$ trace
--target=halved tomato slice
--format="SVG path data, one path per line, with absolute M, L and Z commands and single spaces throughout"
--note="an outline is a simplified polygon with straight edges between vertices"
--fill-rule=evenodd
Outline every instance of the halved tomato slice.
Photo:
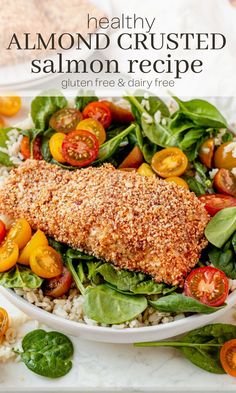
M 37 247 L 48 245 L 48 241 L 45 235 L 41 230 L 37 230 L 37 232 L 33 235 L 31 239 L 26 245 L 21 252 L 19 257 L 18 262 L 25 265 L 29 265 L 30 263 L 30 257 L 31 255 Z
M 22 140 L 20 149 L 22 155 L 25 160 L 30 158 L 31 157 L 30 146 L 30 141 L 28 136 L 24 136 Z M 42 160 L 41 146 L 41 142 L 40 137 L 36 137 L 33 144 L 33 158 L 36 160 Z
M 224 303 L 228 295 L 229 291 L 229 283 L 225 273 L 220 270 L 210 266 L 193 269 L 188 276 L 185 281 L 184 290 L 185 295 L 194 298 L 199 301 L 209 306 L 215 307 L 220 306 Z
M 90 119 L 85 119 L 79 122 L 76 128 L 78 130 L 86 130 L 94 134 L 98 140 L 99 144 L 100 145 L 104 143 L 106 139 L 106 134 L 105 130 L 103 126 L 99 121 L 95 119 L 89 118 Z
M 52 278 L 57 276 L 61 274 L 63 270 L 63 267 L 61 255 L 55 250 L 51 247 L 46 245 L 38 247 L 34 250 L 30 256 L 30 266 L 33 272 L 40 277 L 45 278 Z
M 108 106 L 108 107 L 111 111 L 112 119 L 113 121 L 119 123 L 124 124 L 133 122 L 135 119 L 132 113 L 127 109 L 121 107 L 117 105 L 112 102 L 108 101 L 100 101 L 103 103 Z
M 231 173 L 230 170 L 226 169 L 220 169 L 216 174 L 214 178 L 213 186 L 217 189 L 217 191 L 224 194 L 231 195 L 236 197 L 236 176 Z
M 105 128 L 109 127 L 111 123 L 112 119 L 112 116 L 110 108 L 105 104 L 101 102 L 91 102 L 84 108 L 83 112 L 83 116 L 85 119 L 88 118 L 92 118 L 99 121 L 103 126 Z
M 122 162 L 119 166 L 119 169 L 124 168 L 139 168 L 140 166 L 143 162 L 143 156 L 141 151 L 139 147 L 137 146 L 135 146 L 128 155 Z
M 174 176 L 173 177 L 169 177 L 164 180 L 167 182 L 171 182 L 176 184 L 186 189 L 189 189 L 189 187 L 185 180 L 180 177 Z
M 215 145 L 214 143 L 214 139 L 212 138 L 210 138 L 204 142 L 201 146 L 199 150 L 199 157 L 202 163 L 208 168 L 212 168 L 212 164 L 214 152 Z
M 49 145 L 50 151 L 54 160 L 55 160 L 60 163 L 65 163 L 65 158 L 63 157 L 62 150 L 62 144 L 64 140 L 66 135 L 63 133 L 56 133 L 50 138 Z
M 31 227 L 25 218 L 19 218 L 15 223 L 8 233 L 6 239 L 6 241 L 10 240 L 15 242 L 18 246 L 21 250 L 29 241 L 31 239 L 32 233 Z
M 164 178 L 176 176 L 180 176 L 184 173 L 187 168 L 188 164 L 188 159 L 186 155 L 178 148 L 174 147 L 169 147 L 171 148 L 166 148 L 154 154 L 152 158 L 151 165 L 154 171 L 160 176 Z
M 231 196 L 220 194 L 207 194 L 199 196 L 199 200 L 205 205 L 205 208 L 210 215 L 213 216 L 218 212 L 223 209 L 230 207 L 236 206 L 236 198 L 235 198 Z
M 42 289 L 46 296 L 50 296 L 54 298 L 57 298 L 67 293 L 71 286 L 73 281 L 72 275 L 71 274 L 66 267 L 63 267 L 63 272 L 58 276 L 44 281 Z
M 71 108 L 64 108 L 54 113 L 50 119 L 49 124 L 51 128 L 52 128 L 59 133 L 67 133 L 72 131 L 76 129 L 77 124 L 82 120 L 82 116 L 81 112 L 77 109 Z
M 9 317 L 7 312 L 4 308 L 0 307 L 0 338 L 2 338 L 5 334 L 9 327 Z
M 220 351 L 220 358 L 221 364 L 226 373 L 231 376 L 236 377 L 236 339 L 233 339 L 226 342 L 225 342 Z
M 19 111 L 21 107 L 21 98 L 18 96 L 1 96 L 0 99 L 0 114 L 7 116 L 12 116 L 16 114 Z
M 3 221 L 1 219 L 0 222 L 0 242 L 1 244 L 4 239 L 6 235 L 6 227 Z
M 62 152 L 64 159 L 65 157 L 66 162 L 73 166 L 79 167 L 83 167 L 88 165 L 96 159 L 98 155 L 99 150 L 99 146 L 98 141 L 94 134 L 88 131 L 82 130 L 79 130 L 68 133 L 62 143 Z
M 236 167 L 236 153 L 235 155 L 236 147 L 236 142 L 234 141 L 230 141 L 232 142 L 227 142 L 218 147 L 214 155 L 214 166 L 217 168 L 232 169 Z
M 17 262 L 19 254 L 19 248 L 17 244 L 13 241 L 6 241 L 0 248 L 0 272 L 4 272 L 12 268 Z
M 138 169 L 137 172 L 138 174 L 143 176 L 150 177 L 156 177 L 156 175 L 154 171 L 152 169 L 150 165 L 146 163 L 142 163 Z

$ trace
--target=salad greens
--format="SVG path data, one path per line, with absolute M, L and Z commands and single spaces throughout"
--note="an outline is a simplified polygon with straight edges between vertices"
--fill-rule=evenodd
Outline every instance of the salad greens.
M 1 128 L 0 131 L 0 148 L 5 148 L 7 147 L 6 143 L 9 139 L 8 133 L 14 128 L 10 127 L 7 127 L 9 128 Z M 10 158 L 8 154 L 3 152 L 0 152 L 0 165 L 1 165 L 9 167 L 15 166 L 14 165 Z M 18 127 L 17 130 L 19 131 Z
M 195 365 L 209 372 L 219 374 L 224 374 L 225 372 L 221 366 L 220 357 L 220 350 L 223 344 L 228 341 L 236 338 L 236 326 L 227 324 L 216 323 L 199 328 L 192 331 L 183 336 L 179 341 L 166 341 L 156 342 L 136 343 L 135 346 L 140 347 L 173 347 L 179 349 L 186 358 Z
M 1 285 L 7 288 L 26 288 L 33 289 L 41 287 L 43 280 L 35 274 L 33 273 L 31 269 L 18 265 L 17 265 L 8 271 L 0 273 L 0 285 Z
M 213 245 L 209 245 L 208 249 L 207 249 L 210 262 L 217 268 L 223 271 L 224 271 L 227 276 L 228 277 L 232 279 L 236 279 L 236 230 L 234 233 L 228 241 L 224 244 L 222 248 L 218 248 Z
M 93 91 L 87 91 L 86 94 L 86 96 L 83 90 L 80 90 L 78 93 L 78 94 L 75 99 L 75 107 L 82 112 L 86 105 L 90 104 L 89 103 L 98 101 L 98 97 L 96 96 L 95 95 Z
M 48 128 L 49 120 L 52 114 L 57 111 L 61 109 L 66 107 L 68 103 L 65 97 L 58 92 L 53 92 L 58 95 L 49 96 L 49 92 L 45 92 L 45 95 L 41 96 L 37 96 L 31 103 L 31 116 L 35 126 L 35 128 L 40 130 L 41 132 L 46 130 Z
M 236 207 L 229 207 L 218 212 L 210 221 L 207 226 L 205 230 L 205 235 L 209 242 L 215 246 L 221 248 L 233 234 L 236 230 Z
M 40 329 L 31 332 L 26 335 L 23 340 L 22 343 L 23 352 L 19 352 L 21 359 L 30 370 L 39 375 L 50 378 L 58 378 L 67 374 L 72 369 L 72 363 L 71 359 L 74 351 L 72 341 L 63 334 L 55 331 L 48 332 Z

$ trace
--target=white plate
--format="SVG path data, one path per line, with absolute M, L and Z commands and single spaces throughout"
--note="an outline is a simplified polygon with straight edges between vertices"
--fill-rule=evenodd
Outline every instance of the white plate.
M 34 86 L 39 86 L 45 82 L 49 80 L 54 79 L 58 77 L 57 73 L 52 73 L 43 75 L 39 74 L 33 74 L 29 72 L 28 63 L 22 63 L 12 65 L 8 65 L 1 67 L 0 74 L 0 87 L 4 89 L 4 91 L 11 91 L 12 88 L 17 89 L 23 89 L 25 90 Z M 108 0 L 90 0 L 94 5 L 103 10 L 105 14 L 109 17 L 112 15 L 112 3 Z M 71 50 L 67 52 L 67 59 L 71 60 L 79 56 L 76 50 L 71 49 Z M 91 50 L 90 50 L 84 46 L 83 51 L 83 59 L 88 58 L 91 54 Z M 46 57 L 52 60 L 56 60 L 56 56 L 48 56 Z M 97 30 L 98 34 L 101 30 Z
M 64 333 L 90 340 L 95 341 L 113 343 L 132 343 L 140 341 L 151 341 L 164 339 L 178 335 L 209 323 L 215 319 L 221 316 L 232 307 L 236 304 L 236 290 L 227 298 L 227 306 L 217 312 L 210 314 L 201 314 L 195 315 L 179 320 L 165 324 L 145 327 L 118 329 L 106 327 L 92 326 L 72 321 L 62 318 L 43 310 L 20 297 L 16 295 L 14 291 L 0 287 L 0 293 L 4 295 L 9 301 L 34 319 Z

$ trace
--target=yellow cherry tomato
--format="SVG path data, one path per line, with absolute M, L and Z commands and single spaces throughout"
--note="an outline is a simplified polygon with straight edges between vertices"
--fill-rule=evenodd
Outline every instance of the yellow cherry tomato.
M 201 146 L 199 150 L 199 157 L 201 162 L 210 169 L 212 168 L 212 164 L 214 152 L 215 145 L 214 143 L 214 139 L 212 138 L 210 138 L 204 142 Z
M 0 307 L 0 338 L 2 338 L 5 334 L 9 327 L 9 317 L 7 312 L 4 308 Z
M 214 166 L 217 168 L 232 169 L 236 167 L 236 141 L 231 141 L 233 142 L 227 142 L 218 147 L 215 153 L 214 158 Z
M 4 272 L 12 268 L 17 262 L 19 254 L 19 248 L 17 244 L 13 241 L 10 241 L 10 240 L 6 242 L 0 247 L 0 272 Z
M 25 218 L 19 218 L 15 223 L 8 233 L 6 239 L 6 241 L 11 240 L 15 242 L 18 246 L 21 250 L 29 241 L 31 239 L 32 233 L 31 227 Z
M 21 107 L 21 98 L 18 96 L 1 96 L 0 99 L 0 114 L 7 116 L 12 116 L 16 114 L 19 111 Z
M 138 168 L 137 173 L 143 176 L 151 177 L 155 177 L 156 176 L 155 172 L 154 172 L 149 164 L 145 163 L 144 163 Z
M 37 230 L 37 232 L 33 235 L 31 239 L 26 245 L 21 252 L 19 257 L 18 262 L 25 265 L 29 265 L 30 263 L 30 257 L 31 255 L 37 247 L 43 246 L 47 246 L 48 245 L 48 241 L 45 235 L 41 230 Z
M 48 246 L 41 246 L 36 248 L 33 252 L 30 257 L 30 266 L 33 272 L 39 276 L 43 278 L 52 278 L 57 276 L 61 274 L 63 270 L 63 265 L 61 255 L 55 250 L 52 247 Z
M 165 179 L 165 181 L 170 182 L 172 182 L 179 185 L 180 186 L 184 188 L 189 189 L 189 187 L 185 180 L 181 178 L 176 176 L 176 178 L 174 175 L 173 177 L 169 177 Z
M 178 148 L 174 147 L 169 147 L 171 148 L 166 148 L 154 154 L 152 158 L 151 165 L 153 170 L 160 176 L 164 178 L 176 176 L 180 176 L 184 173 L 187 168 L 188 164 L 188 160 L 186 155 Z
M 89 118 L 81 121 L 80 121 L 76 127 L 77 130 L 84 130 L 89 131 L 95 135 L 97 137 L 99 144 L 100 145 L 104 143 L 106 139 L 106 134 L 105 130 L 103 126 L 98 120 L 90 118 Z
M 61 163 L 65 163 L 66 162 L 64 156 L 63 158 L 62 150 L 62 146 L 63 140 L 64 140 L 66 135 L 63 133 L 56 133 L 50 138 L 49 145 L 50 151 L 52 155 L 55 160 Z
M 0 128 L 4 128 L 5 126 L 5 121 L 0 115 Z

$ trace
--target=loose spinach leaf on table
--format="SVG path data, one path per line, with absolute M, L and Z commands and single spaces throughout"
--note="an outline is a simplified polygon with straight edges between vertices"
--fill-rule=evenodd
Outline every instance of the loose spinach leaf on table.
M 44 95 L 37 96 L 31 103 L 31 116 L 34 123 L 36 129 L 43 131 L 47 129 L 49 124 L 49 120 L 53 113 L 67 106 L 67 101 L 65 97 L 58 92 L 54 92 L 54 96 L 49 96 L 50 92 L 45 92 Z
M 170 341 L 154 342 L 138 343 L 134 346 L 143 347 L 177 347 L 187 359 L 195 365 L 209 372 L 219 374 L 224 374 L 225 372 L 221 366 L 220 357 L 220 350 L 223 344 L 228 341 L 236 338 L 236 326 L 228 324 L 215 323 L 215 324 L 208 325 L 198 329 L 193 330 L 185 335 L 178 341 Z
M 190 297 L 186 296 L 182 294 L 173 293 L 173 294 L 165 296 L 153 301 L 149 300 L 149 304 L 154 308 L 160 311 L 165 312 L 170 312 L 183 313 L 188 312 L 195 313 L 205 313 L 207 314 L 215 312 L 223 308 L 224 307 L 211 307 L 204 304 Z
M 212 217 L 205 230 L 205 235 L 208 241 L 212 244 L 219 248 L 221 248 L 233 234 L 236 230 L 236 207 L 230 207 L 224 209 L 220 211 L 213 217 Z
M 39 329 L 31 332 L 26 335 L 23 340 L 22 343 L 23 352 L 20 352 L 21 359 L 30 370 L 37 374 L 50 378 L 58 378 L 67 374 L 72 369 L 72 363 L 71 359 L 74 351 L 72 341 L 63 334 L 58 332 L 49 332 Z
M 100 323 L 109 324 L 117 324 L 125 322 L 130 320 L 136 317 L 146 309 L 147 305 L 147 299 L 143 296 L 133 296 L 127 295 L 120 293 L 104 284 L 93 287 L 89 287 L 86 289 L 85 298 L 84 305 L 83 303 L 84 312 L 88 317 Z
M 10 270 L 6 272 L 0 273 L 0 285 L 1 285 L 6 288 L 27 288 L 32 289 L 39 288 L 42 284 L 43 280 L 38 276 L 32 272 L 32 270 L 25 267 L 22 267 L 18 265 L 17 265 Z

